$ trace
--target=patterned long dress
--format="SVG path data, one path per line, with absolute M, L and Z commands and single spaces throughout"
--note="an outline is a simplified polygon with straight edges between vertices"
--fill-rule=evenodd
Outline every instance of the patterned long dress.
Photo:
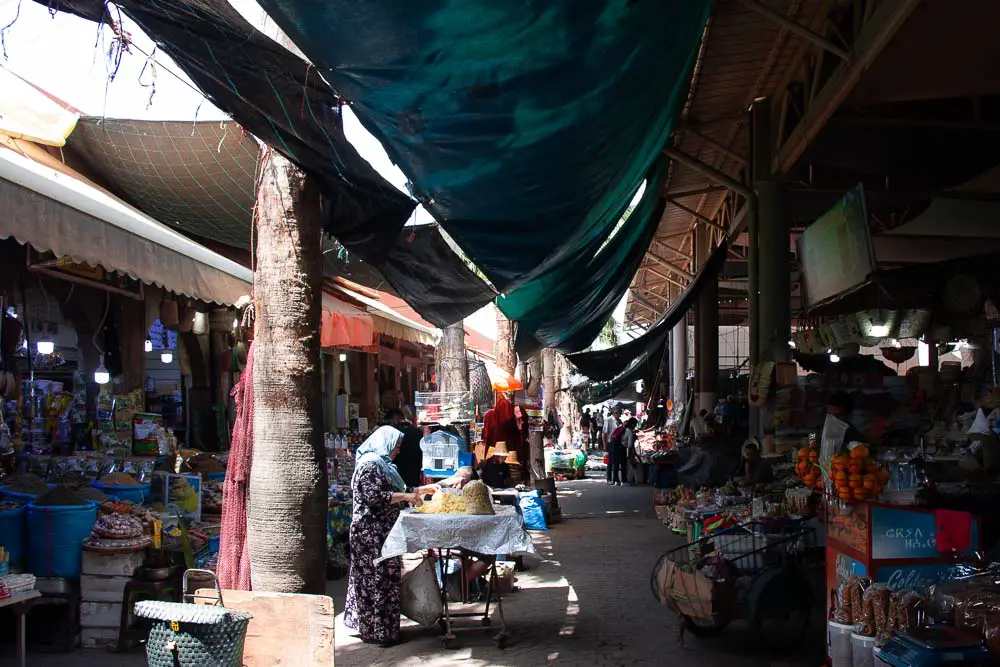
M 400 505 L 390 503 L 393 487 L 388 478 L 375 463 L 366 463 L 358 471 L 353 485 L 354 509 L 350 533 L 350 546 L 351 554 L 348 587 L 344 616 L 344 625 L 358 631 L 362 640 L 372 642 L 390 642 L 398 639 L 400 619 L 400 585 L 402 565 L 401 558 L 397 557 L 375 564 L 385 540 L 400 513 Z

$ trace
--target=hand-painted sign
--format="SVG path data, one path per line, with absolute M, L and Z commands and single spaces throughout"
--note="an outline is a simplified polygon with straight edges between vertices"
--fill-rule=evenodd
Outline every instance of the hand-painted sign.
M 828 556 L 830 559 L 827 564 L 827 590 L 837 589 L 841 584 L 845 583 L 847 579 L 854 575 L 863 576 L 867 576 L 867 569 L 865 564 L 846 555 L 835 551 L 828 551 Z
M 969 575 L 973 572 L 970 567 L 959 564 L 927 564 L 925 565 L 900 565 L 880 566 L 876 567 L 876 582 L 888 584 L 893 590 L 910 589 L 922 590 L 926 587 L 941 581 Z
M 869 524 L 866 511 L 859 506 L 850 513 L 830 513 L 828 533 L 831 538 L 863 554 L 867 554 L 868 550 Z
M 921 558 L 936 558 L 940 556 L 936 546 L 936 520 L 934 514 L 877 506 L 872 509 L 872 559 Z M 963 554 L 974 553 L 979 543 L 978 523 L 973 523 L 970 547 Z

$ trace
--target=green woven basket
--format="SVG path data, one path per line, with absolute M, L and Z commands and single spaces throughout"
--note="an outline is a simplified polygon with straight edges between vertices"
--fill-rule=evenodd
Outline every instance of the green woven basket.
M 147 643 L 147 664 L 151 667 L 242 667 L 245 638 L 251 614 L 222 607 L 158 601 L 142 601 L 135 604 L 134 615 L 154 621 Z

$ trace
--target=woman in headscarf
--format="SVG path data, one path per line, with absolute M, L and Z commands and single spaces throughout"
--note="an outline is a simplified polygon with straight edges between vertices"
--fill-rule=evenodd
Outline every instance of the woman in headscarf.
M 420 505 L 422 496 L 437 491 L 434 487 L 409 488 L 392 462 L 402 443 L 403 433 L 391 426 L 383 426 L 376 430 L 357 450 L 352 486 L 354 505 L 350 536 L 351 557 L 344 620 L 346 626 L 359 632 L 362 642 L 389 647 L 399 642 L 401 559 L 397 557 L 377 563 L 383 544 L 404 505 Z

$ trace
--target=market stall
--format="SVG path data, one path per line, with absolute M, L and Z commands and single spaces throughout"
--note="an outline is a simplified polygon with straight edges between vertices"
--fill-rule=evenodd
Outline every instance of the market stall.
M 502 649 L 508 638 L 503 609 L 502 575 L 497 556 L 535 554 L 535 548 L 518 511 L 513 507 L 494 506 L 487 487 L 481 483 L 473 482 L 466 486 L 461 494 L 444 490 L 435 495 L 434 499 L 420 508 L 402 512 L 388 535 L 382 548 L 380 560 L 431 549 L 439 560 L 440 602 L 440 616 L 437 620 L 441 629 L 443 646 L 450 646 L 455 638 L 453 619 L 465 617 L 482 618 L 479 627 L 491 625 L 490 606 L 494 598 L 501 629 L 494 639 Z M 486 566 L 487 586 L 484 609 L 475 611 L 457 611 L 452 608 L 456 600 L 449 590 L 448 575 L 454 574 L 448 564 L 461 557 L 473 557 Z M 464 602 L 468 597 L 461 593 L 458 600 Z M 408 596 L 404 585 L 403 597 Z

